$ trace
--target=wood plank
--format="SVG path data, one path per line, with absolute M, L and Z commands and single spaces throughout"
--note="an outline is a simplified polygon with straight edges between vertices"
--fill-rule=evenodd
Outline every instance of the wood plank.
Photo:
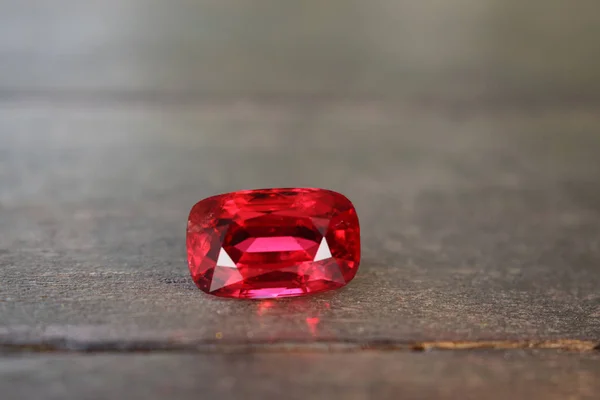
M 452 399 L 529 400 L 596 399 L 600 388 L 599 356 L 549 352 L 518 352 L 372 353 L 330 354 L 294 353 L 286 354 L 231 354 L 194 355 L 172 354 L 105 355 L 45 355 L 0 358 L 0 388 L 4 400 L 18 400 L 29 398 L 49 400 L 134 398 L 157 399 L 168 397 L 180 399 L 291 399 L 346 399 L 350 400 L 383 399 Z
M 110 341 L 200 342 L 221 339 L 229 342 L 264 341 L 372 341 L 574 339 L 599 341 L 600 233 L 600 117 L 593 112 L 567 111 L 530 115 L 517 112 L 476 112 L 459 118 L 441 108 L 428 109 L 396 106 L 374 109 L 363 105 L 323 104 L 311 112 L 294 107 L 242 103 L 237 105 L 179 107 L 158 110 L 152 107 L 86 108 L 33 106 L 0 109 L 0 250 L 0 336 L 5 343 L 65 339 L 94 344 Z M 318 296 L 280 301 L 230 301 L 213 298 L 196 289 L 188 276 L 185 255 L 185 225 L 190 206 L 203 197 L 230 190 L 273 186 L 312 186 L 333 188 L 347 194 L 356 203 L 363 230 L 363 263 L 357 278 L 346 289 Z

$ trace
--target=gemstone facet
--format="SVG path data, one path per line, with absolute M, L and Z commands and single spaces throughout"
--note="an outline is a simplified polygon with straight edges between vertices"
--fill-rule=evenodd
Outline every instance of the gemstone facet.
M 292 189 L 267 189 L 240 191 L 216 196 L 200 201 L 191 209 L 187 230 L 187 248 L 189 269 L 195 283 L 203 291 L 217 296 L 239 298 L 268 298 L 296 296 L 325 291 L 342 287 L 355 277 L 360 261 L 360 230 L 358 218 L 354 207 L 348 199 L 339 193 L 322 189 L 296 188 Z

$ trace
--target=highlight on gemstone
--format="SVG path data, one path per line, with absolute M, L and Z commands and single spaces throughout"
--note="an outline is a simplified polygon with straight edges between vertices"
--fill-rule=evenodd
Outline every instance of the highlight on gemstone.
M 324 189 L 304 188 L 287 189 L 265 189 L 241 191 L 211 197 L 197 203 L 190 212 L 187 229 L 187 245 L 188 263 L 192 279 L 201 290 L 217 296 L 239 298 L 271 298 L 297 296 L 330 290 L 344 286 L 354 278 L 360 263 L 360 230 L 358 218 L 354 206 L 346 197 L 339 193 Z

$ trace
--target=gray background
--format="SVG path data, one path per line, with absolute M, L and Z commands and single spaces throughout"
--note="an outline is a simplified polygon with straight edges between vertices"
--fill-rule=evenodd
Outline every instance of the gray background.
M 600 388 L 600 293 L 600 5 L 594 1 L 439 0 L 423 1 L 210 1 L 106 0 L 101 2 L 0 0 L 0 391 L 3 399 L 208 398 L 441 398 L 538 399 L 597 398 Z M 281 186 L 315 186 L 338 190 L 354 201 L 361 219 L 364 257 L 357 278 L 343 290 L 305 298 L 258 301 L 216 299 L 198 291 L 189 278 L 185 258 L 185 222 L 191 205 L 206 196 L 232 190 Z

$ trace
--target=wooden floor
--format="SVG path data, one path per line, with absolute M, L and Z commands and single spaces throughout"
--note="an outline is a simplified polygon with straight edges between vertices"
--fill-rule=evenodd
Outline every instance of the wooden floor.
M 2 400 L 143 398 L 222 399 L 596 399 L 600 390 L 600 43 L 600 3 L 592 1 L 491 0 L 373 1 L 180 0 L 28 1 L 0 0 L 0 391 Z M 363 259 L 357 278 L 343 290 L 305 298 L 256 301 L 230 301 L 205 295 L 189 280 L 185 251 L 185 222 L 191 205 L 209 195 L 247 187 L 324 186 L 344 193 L 356 204 L 362 225 Z

